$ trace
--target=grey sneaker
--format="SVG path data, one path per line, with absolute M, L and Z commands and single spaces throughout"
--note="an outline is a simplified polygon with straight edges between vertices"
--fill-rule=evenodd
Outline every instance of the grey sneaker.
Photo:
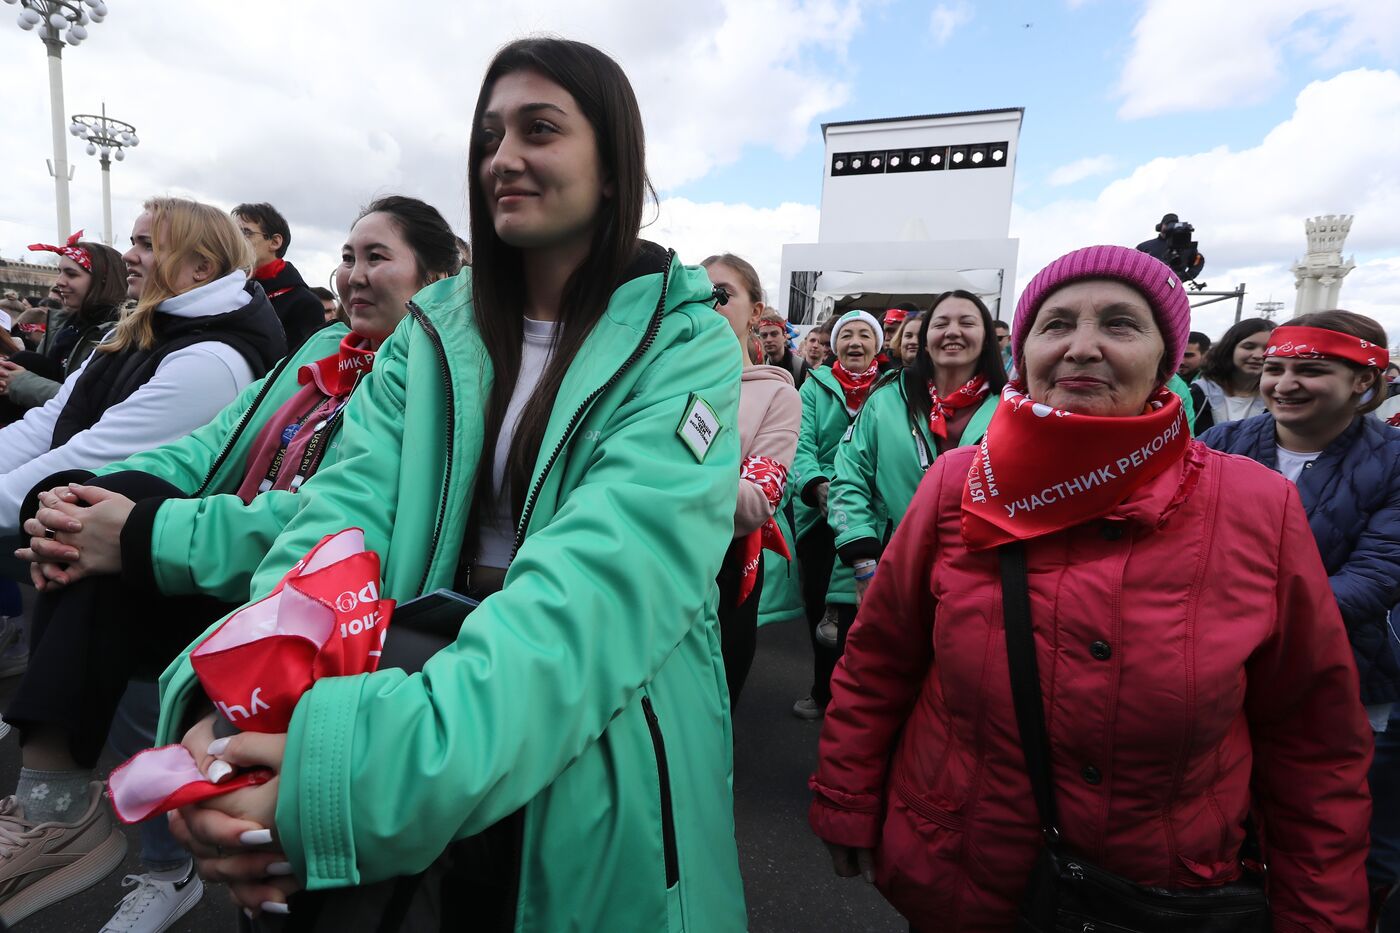
M 816 628 L 816 639 L 818 643 L 833 649 L 837 647 L 839 633 L 837 623 L 828 616 L 822 620 Z
M 792 708 L 793 715 L 800 719 L 811 721 L 821 718 L 824 714 L 824 707 L 819 705 L 810 695 L 795 702 Z
M 83 816 L 73 823 L 33 823 L 26 820 L 14 796 L 0 800 L 0 921 L 12 926 L 30 915 L 91 886 L 104 878 L 122 862 L 126 851 L 126 838 L 114 823 L 100 781 L 89 783 L 89 803 Z
M 205 891 L 191 859 L 184 877 L 174 882 L 157 880 L 148 874 L 126 875 L 122 883 L 123 887 L 136 887 L 119 902 L 117 911 L 99 933 L 162 933 L 197 905 Z

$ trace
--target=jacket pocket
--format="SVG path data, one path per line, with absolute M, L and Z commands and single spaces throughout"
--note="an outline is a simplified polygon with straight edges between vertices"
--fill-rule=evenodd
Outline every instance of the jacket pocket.
M 652 743 L 658 776 L 660 795 L 660 810 L 666 885 L 669 890 L 679 882 L 679 869 L 671 787 L 663 733 L 649 697 L 644 695 L 641 701 Z

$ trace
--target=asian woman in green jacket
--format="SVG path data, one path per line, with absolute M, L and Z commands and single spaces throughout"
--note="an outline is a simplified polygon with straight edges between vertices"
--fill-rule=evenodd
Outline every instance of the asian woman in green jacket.
M 446 889 L 438 928 L 492 930 L 732 931 L 746 926 L 732 815 L 732 743 L 716 619 L 714 579 L 730 542 L 739 480 L 738 409 L 740 362 L 707 275 L 638 237 L 647 187 L 640 113 L 627 78 L 613 60 L 589 45 L 557 39 L 528 39 L 505 46 L 489 66 L 477 103 L 468 158 L 475 275 L 432 285 L 416 297 L 411 318 L 386 342 L 357 402 L 346 410 L 342 458 L 302 487 L 300 509 L 256 573 L 253 590 L 263 594 L 326 533 L 357 525 L 382 560 L 382 593 L 401 602 L 446 587 L 481 600 L 452 642 L 412 675 L 398 669 L 320 680 L 301 698 L 286 735 L 243 734 L 213 745 L 209 716 L 187 731 L 199 689 L 186 657 L 164 677 L 162 730 L 202 761 L 271 767 L 276 780 L 180 811 L 174 820 L 210 877 L 221 877 L 248 911 L 307 917 L 345 888 L 421 873 L 450 848 L 471 887 Z

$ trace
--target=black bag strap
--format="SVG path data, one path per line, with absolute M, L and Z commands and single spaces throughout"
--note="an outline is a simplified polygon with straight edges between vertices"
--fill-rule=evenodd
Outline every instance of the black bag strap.
M 1024 544 L 1018 541 L 1000 546 L 999 553 L 1005 635 L 1014 708 L 1025 761 L 1044 836 L 1049 844 L 1055 844 L 1059 838 L 1050 767 L 1050 749 L 1045 723 L 1042 693 L 1031 619 Z

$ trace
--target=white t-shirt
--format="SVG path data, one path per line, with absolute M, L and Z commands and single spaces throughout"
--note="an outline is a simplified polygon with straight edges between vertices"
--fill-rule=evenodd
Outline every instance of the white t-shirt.
M 524 408 L 532 396 L 554 352 L 557 324 L 525 318 L 520 370 L 502 424 L 495 448 L 492 479 L 495 499 L 491 510 L 480 525 L 477 562 L 480 566 L 502 569 L 508 568 L 514 547 L 516 529 L 511 510 L 511 491 L 505 474 L 507 461 L 514 434 Z
M 1225 402 L 1227 418 L 1231 422 L 1241 420 L 1249 416 L 1251 408 L 1256 400 L 1256 396 L 1239 396 L 1225 395 Z
M 1300 453 L 1288 450 L 1280 445 L 1276 445 L 1276 449 L 1279 472 L 1296 484 L 1304 469 L 1319 457 L 1321 452 Z

